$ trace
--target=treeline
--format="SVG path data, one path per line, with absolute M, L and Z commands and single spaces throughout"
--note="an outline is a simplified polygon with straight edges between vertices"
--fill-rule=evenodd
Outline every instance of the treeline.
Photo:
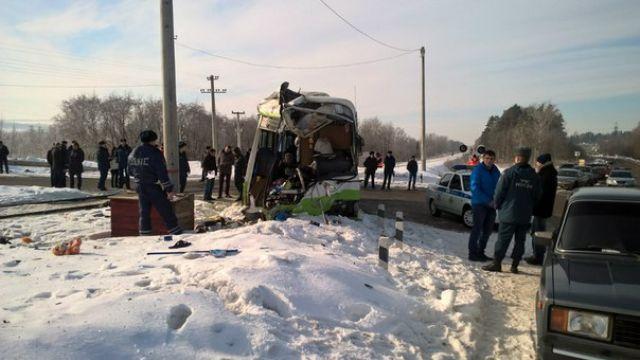
M 98 142 L 104 140 L 117 146 L 121 138 L 126 138 L 131 145 L 138 143 L 138 134 L 145 129 L 153 129 L 162 140 L 162 103 L 160 99 L 147 98 L 136 98 L 129 94 L 113 94 L 103 98 L 95 96 L 82 95 L 63 101 L 60 108 L 60 113 L 53 118 L 53 124 L 46 129 L 34 128 L 21 132 L 3 132 L 13 157 L 36 156 L 43 157 L 53 142 L 77 140 L 84 149 L 91 160 Z M 188 148 L 192 158 L 197 159 L 204 153 L 205 147 L 211 145 L 211 114 L 199 103 L 180 103 L 178 109 L 179 139 L 188 143 Z M 216 116 L 217 128 L 221 130 L 218 136 L 220 146 L 237 144 L 236 129 L 238 124 L 235 119 L 224 116 Z M 257 123 L 256 117 L 240 119 L 241 139 L 240 146 L 244 151 L 251 146 Z
M 579 148 L 568 139 L 565 129 L 565 122 L 561 113 L 555 105 L 546 103 L 522 107 L 516 104 L 505 110 L 500 116 L 496 115 L 490 117 L 477 143 L 485 145 L 487 148 L 495 150 L 500 161 L 509 161 L 513 159 L 514 149 L 521 146 L 531 147 L 533 158 L 543 153 L 551 153 L 554 159 L 566 159 L 573 158 L 573 152 Z
M 369 151 L 379 152 L 383 154 L 391 150 L 398 161 L 407 161 L 413 154 L 419 159 L 420 153 L 419 140 L 409 136 L 404 129 L 395 126 L 389 122 L 383 122 L 376 118 L 362 120 L 359 124 L 359 134 L 364 139 L 363 156 L 367 155 Z M 428 134 L 426 141 L 426 151 L 428 157 L 433 157 L 444 154 L 457 153 L 461 142 L 452 140 L 445 136 L 433 134 Z
M 617 129 L 607 134 L 589 132 L 581 134 L 575 134 L 570 137 L 571 141 L 576 144 L 584 144 L 595 145 L 596 151 L 597 153 L 607 155 L 620 155 L 640 159 L 640 122 L 632 131 L 618 131 Z

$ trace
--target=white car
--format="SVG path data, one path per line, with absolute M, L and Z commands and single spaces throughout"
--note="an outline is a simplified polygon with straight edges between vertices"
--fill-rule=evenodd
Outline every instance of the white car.
M 632 174 L 629 170 L 622 170 L 616 169 L 611 171 L 606 180 L 607 186 L 624 187 L 636 187 L 636 181 Z
M 436 217 L 441 215 L 441 211 L 461 216 L 465 226 L 469 227 L 473 227 L 473 213 L 471 205 L 471 198 L 470 179 L 471 171 L 467 170 L 462 170 L 454 172 L 448 172 L 443 175 L 437 184 L 430 184 L 427 188 L 426 199 L 429 211 L 431 215 Z

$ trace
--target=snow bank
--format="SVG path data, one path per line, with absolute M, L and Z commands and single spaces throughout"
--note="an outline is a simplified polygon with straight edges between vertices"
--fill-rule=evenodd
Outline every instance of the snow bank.
M 31 203 L 37 203 L 55 201 L 79 199 L 91 197 L 91 194 L 76 189 L 64 188 L 53 188 L 34 186 L 14 186 L 0 185 L 0 206 L 4 206 Z
M 0 244 L 0 266 L 4 272 L 0 298 L 5 299 L 1 306 L 0 342 L 5 358 L 56 358 L 79 359 L 130 358 L 269 358 L 278 359 L 317 358 L 426 358 L 443 359 L 472 357 L 481 334 L 478 324 L 482 318 L 481 280 L 466 261 L 448 251 L 453 243 L 463 244 L 467 235 L 437 230 L 406 222 L 404 250 L 392 247 L 389 273 L 378 267 L 376 252 L 379 230 L 375 217 L 365 215 L 362 221 L 338 218 L 341 224 L 314 226 L 309 223 L 310 218 L 293 218 L 283 222 L 262 222 L 249 226 L 203 234 L 182 235 L 182 239 L 193 243 L 189 250 L 239 248 L 240 254 L 221 258 L 198 254 L 150 256 L 147 251 L 165 250 L 168 244 L 155 237 L 116 238 L 84 241 L 81 256 L 54 257 L 49 251 L 35 250 L 32 245 L 11 247 Z M 30 234 L 39 246 L 80 235 L 87 236 L 107 229 L 109 220 L 101 209 L 18 219 L 0 220 L 0 228 L 11 229 L 10 237 Z M 196 208 L 201 210 L 205 205 L 197 201 Z M 387 222 L 387 231 L 391 231 L 393 223 Z

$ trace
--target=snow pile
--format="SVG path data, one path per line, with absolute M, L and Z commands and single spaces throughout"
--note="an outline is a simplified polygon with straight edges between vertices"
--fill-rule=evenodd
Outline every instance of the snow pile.
M 4 206 L 31 203 L 36 203 L 68 200 L 79 199 L 92 197 L 93 195 L 76 189 L 64 188 L 51 188 L 35 186 L 14 186 L 0 185 L 0 206 Z
M 5 350 L 3 358 L 56 358 L 79 359 L 128 358 L 350 358 L 468 358 L 474 356 L 482 335 L 478 325 L 483 316 L 482 280 L 466 261 L 448 251 L 450 241 L 459 241 L 467 235 L 437 230 L 406 222 L 404 249 L 392 247 L 389 273 L 377 267 L 377 239 L 380 232 L 375 217 L 365 215 L 361 222 L 338 217 L 336 225 L 311 226 L 308 218 L 293 218 L 283 222 L 261 222 L 254 225 L 202 234 L 183 235 L 181 239 L 194 243 L 188 250 L 239 248 L 239 254 L 222 258 L 196 253 L 181 255 L 145 255 L 150 251 L 165 251 L 168 244 L 155 237 L 109 238 L 83 241 L 81 255 L 54 257 L 49 251 L 35 250 L 33 244 L 16 246 L 0 245 L 0 266 L 4 272 L 0 298 L 4 299 L 0 312 L 0 346 Z M 12 228 L 15 236 L 30 233 L 38 245 L 81 235 L 88 236 L 108 227 L 108 220 L 100 209 L 22 219 L 0 220 L 0 228 Z M 59 231 L 54 237 L 46 230 Z

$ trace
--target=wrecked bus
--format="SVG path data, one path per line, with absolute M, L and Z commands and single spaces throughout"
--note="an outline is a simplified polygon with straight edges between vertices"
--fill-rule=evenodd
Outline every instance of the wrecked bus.
M 357 165 L 363 141 L 357 133 L 357 114 L 354 106 L 349 100 L 330 97 L 327 93 L 313 92 L 294 93 L 296 98 L 284 103 L 277 91 L 258 104 L 258 123 L 248 162 L 242 201 L 248 206 L 251 202 L 268 218 L 272 218 L 279 212 L 318 215 L 326 213 L 357 217 L 360 192 Z

